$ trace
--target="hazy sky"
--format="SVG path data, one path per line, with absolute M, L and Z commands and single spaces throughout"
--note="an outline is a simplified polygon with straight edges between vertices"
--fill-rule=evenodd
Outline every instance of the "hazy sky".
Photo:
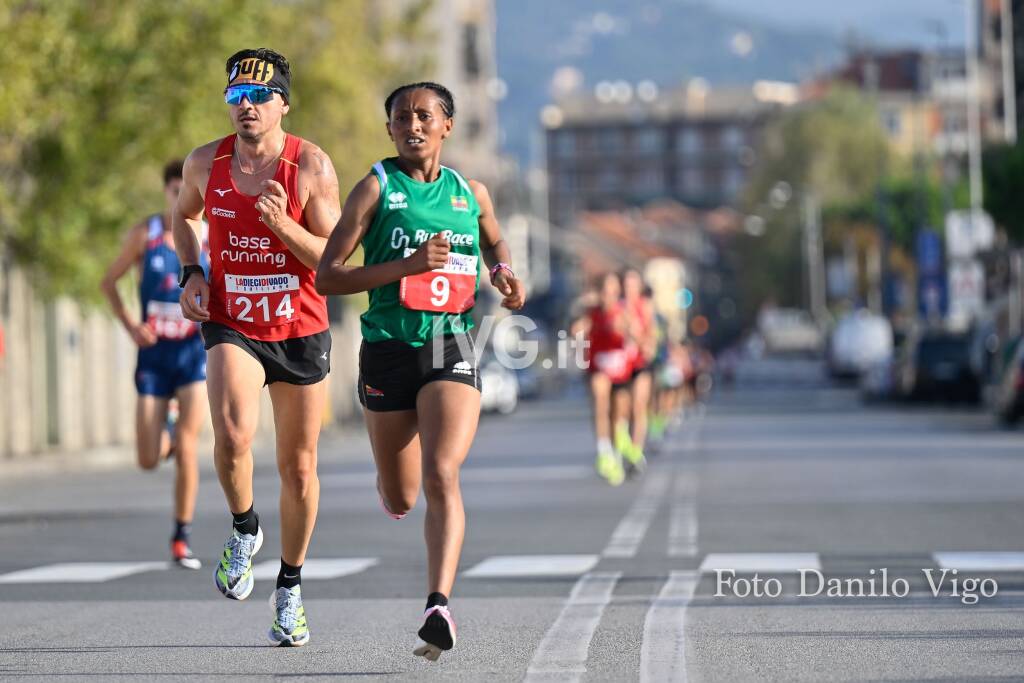
M 929 47 L 937 45 L 940 39 L 936 32 L 936 22 L 943 26 L 950 45 L 963 45 L 965 19 L 964 0 L 673 0 L 685 4 L 707 4 L 743 16 L 755 16 L 778 24 L 796 27 L 819 27 L 842 33 L 849 29 L 874 42 L 904 43 L 908 42 Z

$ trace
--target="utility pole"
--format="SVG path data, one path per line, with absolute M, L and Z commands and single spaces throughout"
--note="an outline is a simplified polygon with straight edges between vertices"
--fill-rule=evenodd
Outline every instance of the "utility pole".
M 976 0 L 964 0 L 967 30 L 965 44 L 965 52 L 968 80 L 967 84 L 968 96 L 967 100 L 969 175 L 970 198 L 972 213 L 982 209 L 983 203 L 980 126 L 980 102 L 979 83 L 980 75 L 978 45 L 978 22 Z
M 820 222 L 820 208 L 813 192 L 808 191 L 803 194 L 804 222 L 804 243 L 808 297 L 808 304 L 812 315 L 820 326 L 824 324 L 826 311 L 823 243 Z
M 1000 21 L 1003 100 L 1004 133 L 1006 142 L 1011 145 L 1015 145 L 1017 141 L 1017 110 L 1015 80 L 1014 43 L 1014 23 L 1011 5 L 1011 0 L 1001 0 L 1000 7 L 1001 14 Z

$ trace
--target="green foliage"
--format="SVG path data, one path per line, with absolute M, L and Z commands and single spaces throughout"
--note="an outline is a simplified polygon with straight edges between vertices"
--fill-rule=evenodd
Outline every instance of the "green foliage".
M 802 268 L 803 258 L 801 228 L 803 221 L 800 197 L 812 192 L 820 205 L 827 208 L 836 204 L 853 204 L 873 195 L 879 178 L 889 161 L 888 145 L 871 101 L 856 91 L 839 89 L 820 100 L 795 107 L 767 125 L 743 204 L 746 213 L 760 215 L 765 221 L 765 233 L 758 237 L 743 236 L 739 242 L 741 290 L 749 295 L 741 304 L 741 314 L 748 320 L 764 300 L 771 299 L 784 306 L 800 306 L 802 299 Z M 772 190 L 782 180 L 795 192 L 784 206 L 769 204 Z
M 224 62 L 234 51 L 246 47 L 270 46 L 288 57 L 293 69 L 291 112 L 284 127 L 321 145 L 333 158 L 344 192 L 364 174 L 372 161 L 392 149 L 383 129 L 383 89 L 423 64 L 385 48 L 386 31 L 369 13 L 372 4 L 361 0 L 231 0 L 121 1 L 0 0 L 0 61 L 5 65 L 0 103 L 0 239 L 18 261 L 29 267 L 37 284 L 47 293 L 68 293 L 87 298 L 95 296 L 98 280 L 127 226 L 163 206 L 159 171 L 168 158 L 183 157 L 194 147 L 232 132 L 221 95 L 225 83 Z M 404 31 L 415 31 L 403 16 Z
M 832 204 L 824 213 L 825 224 L 832 228 L 832 237 L 837 240 L 846 226 L 853 224 L 885 225 L 888 229 L 891 244 L 912 251 L 916 230 L 923 227 L 941 231 L 944 223 L 944 213 L 948 203 L 949 208 L 960 208 L 965 205 L 964 196 L 967 185 L 963 182 L 947 190 L 925 174 L 917 179 L 909 174 L 886 178 L 874 192 L 854 201 Z
M 798 190 L 813 191 L 823 205 L 860 198 L 873 191 L 876 182 L 889 157 L 888 145 L 871 101 L 857 91 L 838 89 L 821 100 L 798 106 L 788 111 L 767 126 L 747 194 L 748 208 L 765 202 L 773 186 L 780 181 L 785 181 Z
M 1024 194 L 1021 190 L 1021 182 L 1024 177 L 1024 144 L 1019 143 L 1014 146 L 1005 145 L 995 146 L 985 149 L 983 157 L 984 200 L 985 209 L 991 214 L 995 222 L 1005 229 L 1011 240 L 1018 244 L 1024 243 Z

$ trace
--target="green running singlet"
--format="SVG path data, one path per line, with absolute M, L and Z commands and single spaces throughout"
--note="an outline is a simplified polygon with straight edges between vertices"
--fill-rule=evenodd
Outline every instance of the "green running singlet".
M 479 285 L 479 206 L 467 181 L 453 169 L 443 166 L 437 180 L 430 183 L 420 182 L 403 173 L 392 158 L 375 163 L 373 169 L 381 188 L 376 214 L 362 241 L 365 265 L 371 265 L 404 258 L 437 233 L 443 233 L 452 245 L 446 269 L 409 277 L 369 291 L 369 309 L 361 317 L 362 336 L 367 343 L 396 339 L 415 347 L 423 346 L 435 334 L 457 334 L 473 328 L 472 307 L 459 313 L 428 309 L 452 305 L 451 296 L 458 294 L 468 303 L 470 295 L 475 296 Z M 419 289 L 414 296 L 407 290 L 405 306 L 400 299 L 403 282 L 418 279 Z

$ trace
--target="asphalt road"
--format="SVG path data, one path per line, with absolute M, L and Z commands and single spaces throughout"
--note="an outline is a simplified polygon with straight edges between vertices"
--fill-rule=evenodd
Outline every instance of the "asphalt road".
M 211 584 L 212 564 L 230 528 L 221 492 L 206 461 L 193 542 L 206 567 L 197 573 L 165 566 L 171 469 L 149 474 L 129 470 L 0 478 L 0 680 L 53 676 L 74 680 L 242 680 L 336 676 L 359 680 L 700 681 L 1004 681 L 1024 679 L 1024 434 L 996 430 L 984 414 L 950 408 L 862 407 L 853 391 L 829 385 L 813 362 L 773 361 L 742 366 L 737 386 L 721 388 L 704 411 L 694 411 L 653 462 L 646 478 L 611 490 L 591 473 L 592 446 L 586 404 L 580 395 L 525 404 L 513 417 L 485 418 L 462 480 L 470 524 L 452 608 L 460 630 L 457 648 L 432 665 L 410 655 L 426 592 L 421 503 L 404 521 L 393 522 L 378 509 L 365 437 L 329 435 L 321 443 L 322 508 L 302 584 L 312 641 L 301 649 L 270 648 L 265 641 L 279 540 L 276 513 L 277 481 L 270 452 L 258 452 L 257 505 L 268 538 L 256 562 L 267 564 L 249 601 L 225 601 Z M 965 577 L 998 583 L 995 595 L 964 605 Z M 846 595 L 828 595 L 817 579 L 846 585 Z M 755 573 L 759 585 L 778 596 L 754 593 Z M 935 597 L 925 572 L 942 585 Z

